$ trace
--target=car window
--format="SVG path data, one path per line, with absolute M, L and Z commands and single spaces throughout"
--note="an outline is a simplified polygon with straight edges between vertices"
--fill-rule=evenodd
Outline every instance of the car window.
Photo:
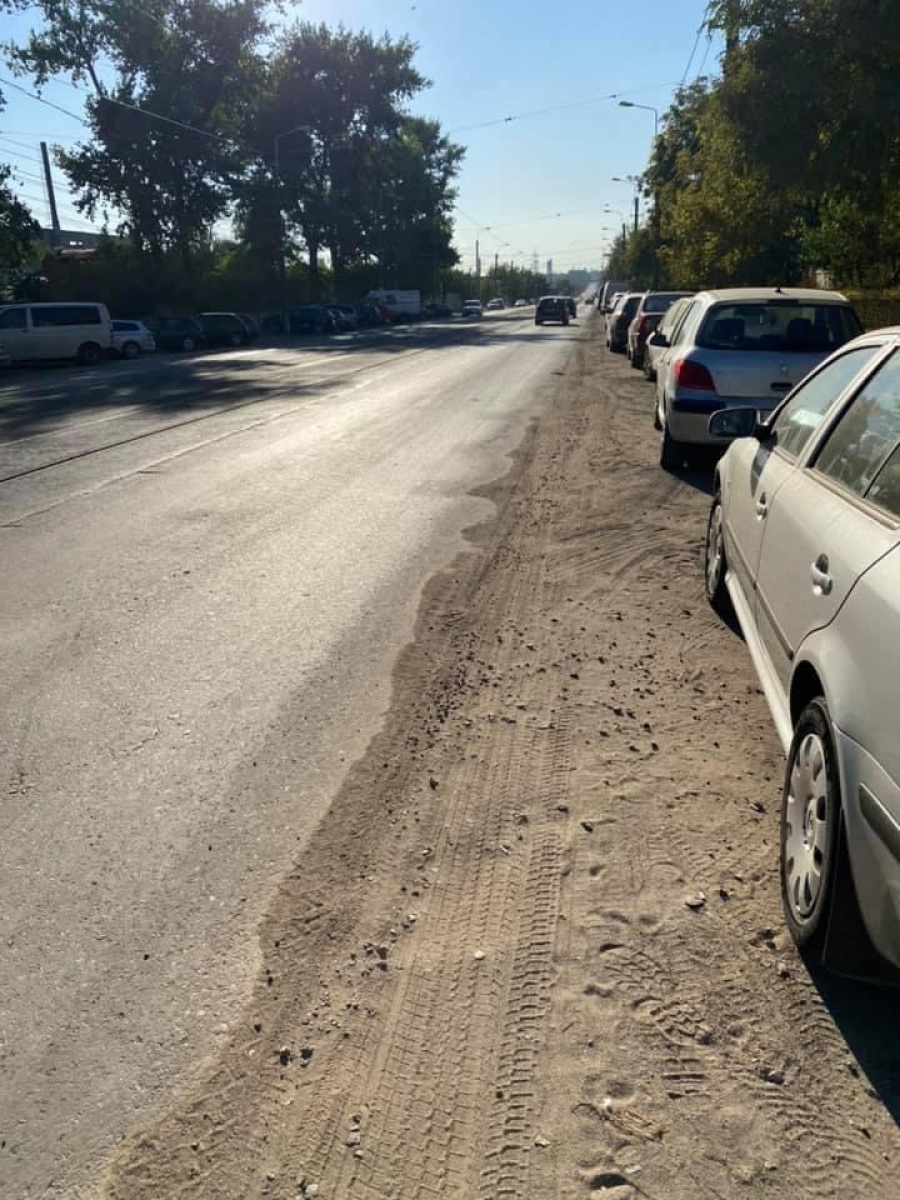
M 881 469 L 900 441 L 900 354 L 894 353 L 856 395 L 834 426 L 818 455 L 814 465 L 817 470 L 860 496 L 865 496 L 873 484 Z
M 663 316 L 659 326 L 659 332 L 668 337 L 672 329 L 676 326 L 684 312 L 688 306 L 688 302 L 680 300 L 671 305 Z
M 669 339 L 672 346 L 687 340 L 686 334 L 695 326 L 702 304 L 698 301 L 694 301 L 685 308 L 678 323 L 675 327 Z
M 138 323 L 118 320 L 112 322 L 113 329 L 117 332 L 131 332 L 137 330 L 137 324 Z
M 44 307 L 36 306 L 32 308 L 32 322 L 35 328 L 46 327 L 73 326 L 101 324 L 101 319 L 99 311 L 95 306 L 83 305 L 54 305 Z
M 851 381 L 883 347 L 876 345 L 855 347 L 828 364 L 797 388 L 778 412 L 773 422 L 779 449 L 792 456 L 799 456 L 825 415 Z
M 861 328 L 853 310 L 846 306 L 834 304 L 798 303 L 794 301 L 773 299 L 756 302 L 719 304 L 710 309 L 696 342 L 702 348 L 715 349 L 788 353 L 832 352 L 860 333 Z
M 17 307 L 15 308 L 8 308 L 0 312 L 0 328 L 9 329 L 24 329 L 26 326 L 26 311 L 24 307 Z
M 900 517 L 900 445 L 893 450 L 865 494 L 865 498 L 894 516 Z

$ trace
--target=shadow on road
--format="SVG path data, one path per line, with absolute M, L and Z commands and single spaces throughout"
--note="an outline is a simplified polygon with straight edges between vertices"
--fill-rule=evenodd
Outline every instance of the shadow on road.
M 880 986 L 841 978 L 822 972 L 815 972 L 813 980 L 825 1005 L 878 1099 L 882 1102 L 896 1123 L 900 1123 L 900 1024 L 897 1019 L 900 990 L 898 986 Z M 855 1064 L 848 1068 L 856 1074 Z
M 343 358 L 340 374 L 328 374 L 328 385 L 339 384 L 343 376 L 360 369 L 348 361 L 348 356 L 396 356 L 419 351 L 448 351 L 467 346 L 486 348 L 519 340 L 546 341 L 567 333 L 563 328 L 545 331 L 526 328 L 526 320 L 495 322 L 487 319 L 481 322 L 405 326 L 391 330 L 323 338 L 303 337 L 277 337 L 234 352 L 215 350 L 194 355 L 161 353 L 131 362 L 116 362 L 85 370 L 67 365 L 17 368 L 4 374 L 0 386 L 0 442 L 10 442 L 37 434 L 76 415 L 102 418 L 103 412 L 135 407 L 168 414 L 203 413 L 206 409 L 264 400 L 276 393 L 306 390 L 315 386 L 314 366 L 308 359 L 313 354 L 327 370 L 331 356 Z M 293 379 L 290 374 L 294 359 L 302 374 Z

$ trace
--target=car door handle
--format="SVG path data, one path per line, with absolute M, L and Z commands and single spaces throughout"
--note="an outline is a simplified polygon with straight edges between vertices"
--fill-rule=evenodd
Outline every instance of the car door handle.
M 767 514 L 768 508 L 767 500 L 764 493 L 757 501 L 755 507 L 757 516 L 761 519 L 765 518 Z
M 822 595 L 829 595 L 833 587 L 833 580 L 829 573 L 829 561 L 827 555 L 820 555 L 812 565 L 810 570 L 814 593 Z

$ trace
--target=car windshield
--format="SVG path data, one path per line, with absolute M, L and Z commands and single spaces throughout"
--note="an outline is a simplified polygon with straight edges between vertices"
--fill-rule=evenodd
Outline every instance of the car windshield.
M 770 300 L 758 302 L 724 304 L 716 305 L 709 313 L 698 335 L 697 344 L 703 348 L 755 352 L 801 353 L 830 352 L 859 334 L 862 329 L 853 310 L 848 305 L 805 303 L 788 300 Z

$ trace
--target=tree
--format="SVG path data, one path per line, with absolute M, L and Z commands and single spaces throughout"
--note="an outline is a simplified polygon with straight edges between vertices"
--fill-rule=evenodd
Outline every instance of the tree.
M 15 282 L 21 269 L 34 255 L 35 240 L 40 236 L 40 227 L 28 209 L 17 197 L 10 184 L 12 174 L 9 168 L 0 163 L 0 289 Z
M 186 264 L 230 202 L 229 180 L 245 155 L 234 138 L 259 80 L 259 63 L 256 47 L 265 27 L 253 0 L 165 0 L 154 14 L 125 0 L 40 0 L 37 6 L 45 24 L 22 45 L 8 50 L 15 69 L 32 74 L 39 88 L 57 74 L 88 85 L 93 93 L 85 103 L 92 140 L 56 156 L 78 195 L 77 205 L 93 219 L 113 211 L 122 214 L 117 229 L 137 247 L 159 258 L 168 247 L 176 247 Z M 112 64 L 114 80 L 107 86 L 96 67 L 101 60 Z

